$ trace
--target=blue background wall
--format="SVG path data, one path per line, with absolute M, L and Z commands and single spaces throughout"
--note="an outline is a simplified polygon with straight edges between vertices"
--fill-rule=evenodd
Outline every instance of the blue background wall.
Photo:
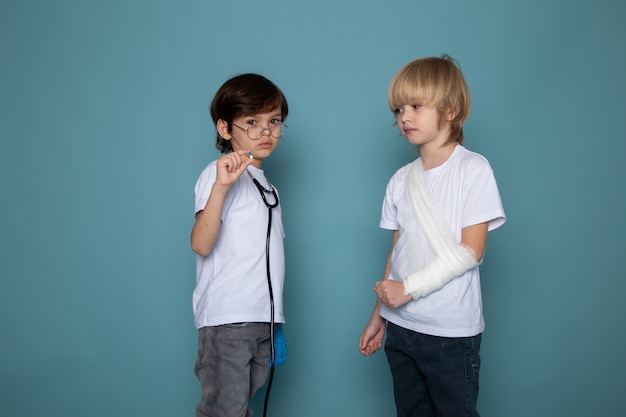
M 459 60 L 472 90 L 474 106 L 466 127 L 467 146 L 489 158 L 496 172 L 509 222 L 490 235 L 483 275 L 487 328 L 484 337 L 480 407 L 484 417 L 620 415 L 626 406 L 624 241 L 626 230 L 623 160 L 626 149 L 624 129 L 626 81 L 626 3 L 615 1 L 530 0 L 520 1 L 308 1 L 70 1 L 0 0 L 0 414 L 4 416 L 191 416 L 200 391 L 192 371 L 197 341 L 191 313 L 195 260 L 188 243 L 193 217 L 193 185 L 203 166 L 218 156 L 207 106 L 222 81 L 240 72 L 260 72 L 279 84 L 290 101 L 289 134 L 264 168 L 283 196 L 288 264 L 287 300 L 289 359 L 276 373 L 269 410 L 272 417 L 394 416 L 392 389 L 384 354 L 365 359 L 357 352 L 357 339 L 373 308 L 372 286 L 381 276 L 391 236 L 377 227 L 385 183 L 396 169 L 413 158 L 412 148 L 398 135 L 386 103 L 386 86 L 400 66 L 416 57 L 449 53 Z M 262 415 L 262 394 L 254 399 L 257 415 Z

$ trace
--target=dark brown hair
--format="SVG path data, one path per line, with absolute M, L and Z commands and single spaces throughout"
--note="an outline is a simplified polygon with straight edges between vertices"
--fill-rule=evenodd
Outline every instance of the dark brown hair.
M 215 125 L 220 119 L 227 123 L 229 132 L 232 132 L 232 124 L 235 119 L 242 116 L 249 116 L 269 112 L 276 108 L 280 108 L 281 116 L 284 122 L 288 114 L 288 105 L 285 95 L 276 85 L 266 78 L 257 74 L 248 73 L 235 76 L 224 83 L 216 93 L 210 107 L 210 113 Z M 216 147 L 222 153 L 232 152 L 231 142 L 222 138 L 218 132 L 216 140 Z

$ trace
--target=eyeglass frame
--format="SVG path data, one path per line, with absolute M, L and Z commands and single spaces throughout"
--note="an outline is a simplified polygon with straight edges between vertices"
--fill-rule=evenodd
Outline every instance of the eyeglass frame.
M 250 140 L 258 140 L 262 138 L 264 131 L 268 130 L 270 136 L 276 139 L 280 139 L 284 135 L 284 131 L 288 126 L 282 121 L 275 123 L 275 126 L 262 128 L 261 127 L 260 136 L 256 138 L 252 138 L 250 135 L 249 130 L 252 126 L 253 127 L 258 125 L 251 125 L 246 128 L 239 126 L 233 122 L 231 122 L 232 125 L 246 132 L 246 134 Z M 280 135 L 277 137 L 272 134 L 272 129 L 276 128 L 277 126 L 280 130 Z M 283 128 L 284 125 L 284 130 Z

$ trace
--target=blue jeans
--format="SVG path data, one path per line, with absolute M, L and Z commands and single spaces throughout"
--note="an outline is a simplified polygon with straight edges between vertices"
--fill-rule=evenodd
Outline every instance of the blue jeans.
M 480 352 L 481 335 L 464 338 L 451 338 L 432 336 L 419 333 L 388 323 L 385 350 L 393 378 L 394 394 L 398 417 L 479 417 L 476 407 L 479 386 Z
M 195 373 L 201 384 L 202 396 L 196 410 L 196 417 L 250 417 L 253 411 L 248 408 L 249 400 L 259 388 L 263 386 L 268 374 L 270 358 L 270 323 L 237 323 L 199 329 L 199 343 L 198 354 L 195 366 Z

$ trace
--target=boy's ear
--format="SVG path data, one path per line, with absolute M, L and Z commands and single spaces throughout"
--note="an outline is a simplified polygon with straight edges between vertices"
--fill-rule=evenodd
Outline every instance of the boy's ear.
M 218 133 L 220 137 L 226 140 L 230 140 L 232 136 L 228 130 L 228 124 L 225 120 L 219 119 L 216 124 L 216 128 Z
M 455 119 L 458 113 L 458 109 L 454 108 L 449 108 L 446 112 L 446 119 L 449 123 L 450 122 Z

